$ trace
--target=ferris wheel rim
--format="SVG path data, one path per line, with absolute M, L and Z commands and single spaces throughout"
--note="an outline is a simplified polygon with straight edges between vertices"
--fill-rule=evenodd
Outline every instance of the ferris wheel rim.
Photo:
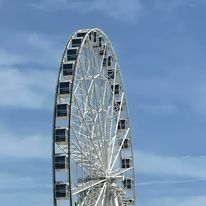
M 115 60 L 117 63 L 118 69 L 119 67 L 118 71 L 120 75 L 122 87 L 124 88 L 124 86 L 121 73 L 120 70 L 119 62 L 118 61 L 117 56 L 113 47 L 108 37 L 102 30 L 97 28 L 92 28 L 94 29 L 88 29 L 86 34 L 84 37 L 78 52 L 77 58 L 74 64 L 75 64 L 74 69 L 74 74 L 72 80 L 72 84 L 70 101 L 69 108 L 70 108 L 68 125 L 69 129 L 71 125 L 72 107 L 72 102 L 74 93 L 73 88 L 74 90 L 74 84 L 76 72 L 79 62 L 80 57 L 83 49 L 84 44 L 90 32 L 97 31 L 104 35 L 112 51 L 112 53 L 115 58 Z M 60 70 L 61 70 L 61 68 L 63 64 L 63 60 L 69 44 L 73 38 L 74 36 L 79 30 L 73 34 L 68 40 L 64 50 L 61 62 Z M 59 74 L 57 82 L 56 92 L 55 99 L 57 98 L 58 86 L 59 81 L 60 83 L 60 75 L 61 71 L 60 72 L 59 70 Z M 70 186 L 70 203 L 72 206 L 72 189 Z M 70 155 L 70 150 L 69 152 L 71 142 L 69 140 L 68 143 L 68 154 Z M 69 166 L 70 168 L 71 160 L 70 156 L 69 155 Z M 134 159 L 133 155 L 133 151 L 131 149 L 132 153 L 132 159 Z M 71 176 L 69 182 L 71 186 Z M 54 116 L 54 120 L 56 119 L 56 115 L 55 114 Z M 126 98 L 124 93 L 124 97 L 126 100 Z M 134 170 L 134 167 L 131 169 Z M 134 173 L 133 171 L 133 175 L 134 177 Z M 135 199 L 135 195 L 134 193 L 134 197 Z M 56 111 L 56 106 L 55 109 Z M 84 31 L 86 31 L 85 29 Z M 56 114 L 56 112 L 54 113 Z M 102 182 L 104 182 L 103 180 Z M 128 108 L 127 109 L 128 111 Z M 129 120 L 129 117 L 128 118 Z M 106 182 L 106 179 L 105 180 Z

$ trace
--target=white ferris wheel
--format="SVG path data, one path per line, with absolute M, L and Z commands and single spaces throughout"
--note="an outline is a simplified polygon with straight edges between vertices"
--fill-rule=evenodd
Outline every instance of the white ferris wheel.
M 64 50 L 57 82 L 55 100 L 53 126 L 53 149 L 52 153 L 53 159 L 53 206 L 135 206 L 135 188 L 134 165 L 131 130 L 129 122 L 127 104 L 123 82 L 120 71 L 120 67 L 114 50 L 106 34 L 100 29 L 95 28 L 93 29 L 81 29 L 74 33 L 69 39 Z

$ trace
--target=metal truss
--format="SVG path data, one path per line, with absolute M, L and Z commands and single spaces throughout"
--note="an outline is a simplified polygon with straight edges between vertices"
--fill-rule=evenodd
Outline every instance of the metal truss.
M 65 47 L 59 72 L 55 96 L 53 128 L 53 148 L 52 152 L 53 160 L 53 206 L 112 206 L 135 206 L 135 188 L 134 165 L 132 146 L 132 138 L 125 92 L 119 64 L 114 50 L 106 34 L 100 29 L 95 28 L 93 29 L 81 29 L 74 33 L 69 39 Z

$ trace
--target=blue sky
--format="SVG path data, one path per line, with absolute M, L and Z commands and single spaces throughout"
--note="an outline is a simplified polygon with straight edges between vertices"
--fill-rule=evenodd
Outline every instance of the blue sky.
M 205 137 L 206 131 L 206 32 L 205 22 L 206 16 L 206 0 L 112 0 L 21 0 L 17 1 L 5 0 L 0 0 L 0 83 L 0 134 L 0 205 L 25 206 L 50 206 L 52 202 L 51 193 L 51 124 L 54 91 L 59 63 L 66 40 L 76 29 L 99 27 L 107 33 L 117 53 L 124 78 L 133 130 L 133 138 L 136 167 L 137 202 L 139 206 L 202 206 L 206 204 L 206 141 Z

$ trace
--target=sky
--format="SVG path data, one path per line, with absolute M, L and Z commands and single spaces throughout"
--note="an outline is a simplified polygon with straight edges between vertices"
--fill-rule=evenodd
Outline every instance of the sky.
M 135 160 L 137 206 L 202 206 L 206 204 L 206 125 L 206 29 L 205 25 L 206 13 L 206 0 L 82 0 L 0 0 L 0 115 L 0 205 L 15 206 L 52 206 L 51 173 L 51 146 L 52 112 L 55 87 L 59 65 L 64 46 L 69 36 L 78 29 L 98 27 L 105 31 L 109 37 L 116 51 L 120 64 L 126 90 L 132 128 Z

